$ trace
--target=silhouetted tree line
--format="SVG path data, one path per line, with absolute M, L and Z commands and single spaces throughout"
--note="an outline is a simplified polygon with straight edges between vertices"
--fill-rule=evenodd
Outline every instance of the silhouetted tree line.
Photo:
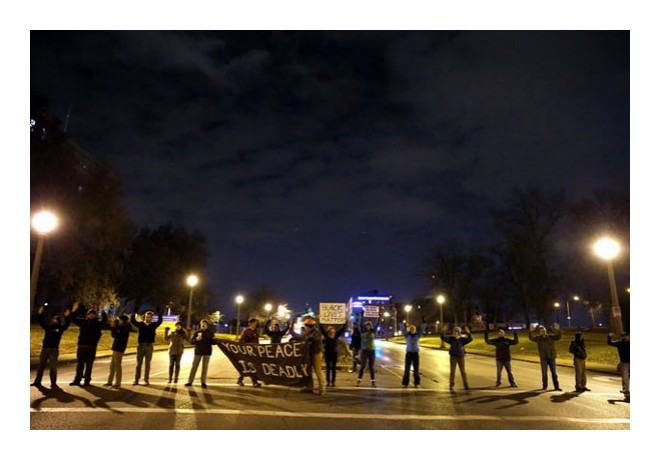
M 30 155 L 31 214 L 46 207 L 56 213 L 59 220 L 59 228 L 47 237 L 37 290 L 36 306 L 47 302 L 56 309 L 79 300 L 88 307 L 113 306 L 115 311 L 139 311 L 142 307 L 171 309 L 175 312 L 187 312 L 189 287 L 185 283 L 185 277 L 190 273 L 195 273 L 203 279 L 208 260 L 205 239 L 201 234 L 167 222 L 156 228 L 136 228 L 122 204 L 122 187 L 119 179 L 104 162 L 86 153 L 63 132 L 59 119 L 48 112 L 46 98 L 34 93 L 31 99 Z M 195 288 L 193 311 L 200 314 L 211 301 L 208 289 L 203 283 Z M 31 233 L 31 258 L 36 249 L 36 236 Z

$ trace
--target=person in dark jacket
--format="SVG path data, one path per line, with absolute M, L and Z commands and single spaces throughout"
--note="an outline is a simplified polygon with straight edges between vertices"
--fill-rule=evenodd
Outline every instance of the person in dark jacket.
M 348 372 L 356 372 L 357 366 L 361 360 L 360 353 L 362 341 L 361 334 L 359 326 L 356 323 L 353 327 L 353 331 L 351 337 L 350 349 L 352 354 L 352 362 L 353 360 L 352 368 Z
M 138 385 L 141 374 L 143 360 L 145 364 L 144 383 L 149 386 L 150 365 L 152 358 L 157 328 L 163 323 L 163 317 L 160 307 L 158 310 L 158 320 L 153 323 L 153 311 L 146 311 L 143 317 L 143 321 L 138 322 L 135 317 L 135 313 L 131 317 L 131 324 L 138 329 L 138 342 L 135 375 L 133 385 Z
M 265 329 L 265 333 L 271 340 L 271 344 L 281 343 L 282 339 L 286 334 L 290 328 L 290 324 L 288 322 L 286 326 L 282 331 L 280 326 L 275 319 L 271 318 L 267 324 Z
M 506 369 L 509 383 L 511 387 L 517 387 L 511 368 L 511 362 L 510 347 L 519 344 L 518 332 L 514 331 L 514 338 L 510 339 L 506 337 L 506 332 L 502 329 L 498 329 L 498 337 L 495 339 L 489 339 L 489 332 L 487 328 L 484 332 L 485 336 L 485 343 L 496 346 L 496 361 L 497 371 L 496 386 L 501 386 L 501 376 L 503 367 Z
M 188 381 L 184 386 L 191 386 L 194 380 L 200 361 L 202 361 L 201 384 L 202 388 L 207 388 L 206 382 L 209 363 L 212 352 L 213 345 L 217 345 L 218 343 L 215 339 L 215 334 L 209 327 L 209 322 L 203 319 L 200 323 L 200 329 L 193 334 L 189 342 L 195 346 L 194 357 L 191 370 L 189 376 Z
M 103 309 L 99 320 L 96 310 L 88 309 L 84 318 L 78 318 L 74 316 L 79 307 L 79 303 L 77 301 L 72 308 L 72 320 L 80 329 L 79 333 L 77 351 L 77 360 L 76 373 L 74 379 L 69 385 L 76 386 L 81 385 L 81 382 L 84 378 L 84 386 L 89 386 L 91 382 L 92 371 L 98 343 L 102 335 L 102 330 L 107 328 L 107 315 Z
M 574 357 L 574 366 L 576 374 L 576 384 L 575 388 L 576 392 L 592 391 L 586 387 L 587 382 L 586 373 L 586 361 L 587 355 L 585 343 L 583 336 L 583 334 L 579 332 L 575 334 L 575 340 L 570 343 L 569 347 L 569 351 Z
M 328 386 L 334 387 L 335 385 L 337 360 L 338 358 L 337 342 L 342 336 L 346 330 L 347 324 L 342 325 L 339 330 L 335 330 L 333 326 L 328 327 L 327 331 L 320 322 L 319 325 L 320 331 L 323 336 L 324 354 L 326 366 L 326 381 Z
M 302 334 L 304 339 L 309 346 L 309 355 L 311 368 L 314 373 L 310 372 L 310 379 L 307 387 L 301 390 L 302 393 L 312 393 L 314 388 L 313 375 L 316 375 L 319 387 L 319 395 L 325 395 L 326 389 L 326 381 L 322 370 L 323 362 L 323 336 L 320 331 L 316 327 L 316 321 L 313 317 L 308 317 L 303 321 L 304 327 Z
M 473 338 L 468 327 L 465 328 L 466 337 L 463 337 L 461 327 L 454 327 L 453 331 L 451 336 L 446 336 L 443 330 L 441 333 L 441 340 L 450 345 L 449 351 L 450 361 L 450 391 L 454 392 L 455 373 L 456 365 L 458 365 L 460 371 L 465 391 L 470 389 L 465 369 L 465 354 L 466 354 L 464 346 L 472 342 Z
M 174 383 L 178 383 L 178 378 L 180 370 L 180 366 L 185 342 L 189 340 L 188 332 L 183 327 L 183 325 L 181 322 L 175 323 L 175 330 L 171 333 L 169 327 L 165 327 L 165 340 L 169 342 L 168 352 L 169 358 L 169 374 L 168 383 L 172 383 L 173 378 L 174 376 Z
M 255 318 L 250 318 L 248 321 L 248 327 L 244 330 L 239 338 L 239 343 L 248 343 L 259 344 L 259 330 L 258 332 L 259 321 Z M 260 387 L 261 385 L 258 380 L 254 375 L 250 374 L 251 379 L 254 387 Z M 245 375 L 241 374 L 236 382 L 240 386 L 244 386 L 243 380 Z
M 537 327 L 537 331 L 534 333 L 530 325 L 529 340 L 537 344 L 542 373 L 542 380 L 543 390 L 547 390 L 548 380 L 547 372 L 549 366 L 551 373 L 555 391 L 562 391 L 559 385 L 558 376 L 556 372 L 556 351 L 554 342 L 560 340 L 561 336 L 561 331 L 558 326 L 556 330 L 551 329 L 551 333 L 549 333 L 544 326 Z
M 123 356 L 127 347 L 131 328 L 129 321 L 129 317 L 126 315 L 121 315 L 120 317 L 114 320 L 111 329 L 111 336 L 113 337 L 112 350 L 112 355 L 110 365 L 108 378 L 105 386 L 112 386 L 113 378 L 115 381 L 114 388 L 121 388 L 122 372 L 122 362 Z
M 419 344 L 420 337 L 425 333 L 426 327 L 426 322 L 423 318 L 419 330 L 413 325 L 409 325 L 407 329 L 403 323 L 400 324 L 400 330 L 406 341 L 406 353 L 405 358 L 404 373 L 402 381 L 402 387 L 407 388 L 409 384 L 411 365 L 413 370 L 413 377 L 414 387 L 418 388 L 421 381 L 419 370 L 419 353 L 420 349 Z
M 618 367 L 622 375 L 622 388 L 621 392 L 626 396 L 626 400 L 630 398 L 629 383 L 630 385 L 630 340 L 627 332 L 622 332 L 620 340 L 612 340 L 614 333 L 608 333 L 607 344 L 617 348 L 620 360 Z
M 41 387 L 43 374 L 47 364 L 49 367 L 51 389 L 55 390 L 59 388 L 57 384 L 57 371 L 59 351 L 59 347 L 62 335 L 70 325 L 69 309 L 64 310 L 64 324 L 62 324 L 59 315 L 55 314 L 51 316 L 50 321 L 47 321 L 44 315 L 44 308 L 42 305 L 38 310 L 39 323 L 45 332 L 39 359 L 39 364 L 35 378 L 31 386 Z

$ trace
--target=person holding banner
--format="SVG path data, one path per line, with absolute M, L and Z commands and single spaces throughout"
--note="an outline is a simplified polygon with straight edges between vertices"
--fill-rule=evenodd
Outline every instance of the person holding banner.
M 302 322 L 305 326 L 303 333 L 304 340 L 308 343 L 309 347 L 310 364 L 318 381 L 319 387 L 319 395 L 325 395 L 326 389 L 326 381 L 322 371 L 323 351 L 323 336 L 319 330 L 315 327 L 316 322 L 313 318 L 309 317 Z M 312 393 L 314 388 L 313 377 L 309 379 L 309 385 L 300 391 L 304 393 Z
M 241 334 L 239 338 L 239 343 L 250 343 L 259 344 L 259 334 L 257 329 L 259 324 L 257 318 L 250 318 L 248 321 L 248 327 Z M 251 375 L 250 376 L 254 387 L 260 387 L 261 385 L 255 376 Z M 241 374 L 236 382 L 240 386 L 244 386 L 243 380 L 245 376 Z
M 323 340 L 326 369 L 326 379 L 328 386 L 333 387 L 335 386 L 337 360 L 338 357 L 337 343 L 344 333 L 348 324 L 346 323 L 337 331 L 332 326 L 328 327 L 327 332 L 324 328 L 323 325 L 319 323 L 320 330 L 324 338 Z
M 194 333 L 189 342 L 195 346 L 193 364 L 189 376 L 188 381 L 184 386 L 191 386 L 194 380 L 200 361 L 202 361 L 201 384 L 201 388 L 207 388 L 206 380 L 210 358 L 214 344 L 219 344 L 216 342 L 214 332 L 210 330 L 208 321 L 202 320 L 200 323 L 200 330 Z
M 425 333 L 426 327 L 426 322 L 423 317 L 419 330 L 413 325 L 409 325 L 406 330 L 404 323 L 400 323 L 400 329 L 406 340 L 406 349 L 404 375 L 402 381 L 402 387 L 407 388 L 409 384 L 410 377 L 409 377 L 411 365 L 413 369 L 414 387 L 418 389 L 421 379 L 419 373 L 419 353 L 420 349 L 419 345 L 420 337 Z
M 375 358 L 375 337 L 376 339 L 375 329 L 369 321 L 365 323 L 364 320 L 364 315 L 361 316 L 361 337 L 362 341 L 361 346 L 361 364 L 356 386 L 360 386 L 364 371 L 368 362 L 372 387 L 376 387 L 374 366 Z

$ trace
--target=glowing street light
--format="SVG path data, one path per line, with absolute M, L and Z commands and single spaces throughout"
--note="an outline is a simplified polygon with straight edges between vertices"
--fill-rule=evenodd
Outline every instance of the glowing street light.
M 404 309 L 406 313 L 406 323 L 409 324 L 409 314 L 413 307 L 411 306 L 413 305 L 406 305 L 404 308 Z
M 237 327 L 236 336 L 237 340 L 239 338 L 240 328 L 240 311 L 241 305 L 244 301 L 244 297 L 241 295 L 237 295 L 235 299 L 235 303 L 236 302 L 238 306 L 237 313 Z
M 443 295 L 438 295 L 436 298 L 436 302 L 439 304 L 440 308 L 440 322 L 441 328 L 444 328 L 443 310 L 443 306 L 446 300 L 445 296 Z M 441 340 L 441 349 L 445 349 L 445 342 Z M 436 322 L 436 332 L 438 332 L 438 325 Z
M 621 309 L 619 305 L 612 260 L 617 257 L 620 251 L 620 246 L 618 242 L 608 237 L 603 237 L 594 244 L 593 248 L 596 255 L 607 262 L 608 275 L 612 304 L 612 312 L 611 312 L 613 332 L 618 335 L 623 331 L 623 327 L 621 315 Z
M 187 317 L 187 329 L 189 330 L 191 327 L 191 314 L 192 306 L 193 292 L 193 288 L 198 284 L 199 280 L 197 276 L 191 273 L 186 279 L 187 284 L 190 288 L 189 301 Z
M 30 292 L 30 314 L 34 306 L 34 302 L 43 251 L 45 239 L 45 237 L 57 227 L 58 223 L 58 219 L 52 212 L 44 210 L 34 214 L 31 221 L 32 227 L 38 234 L 37 247 L 31 275 Z

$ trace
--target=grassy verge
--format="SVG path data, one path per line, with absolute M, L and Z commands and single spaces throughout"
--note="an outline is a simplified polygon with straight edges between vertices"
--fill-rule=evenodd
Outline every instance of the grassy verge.
M 587 368 L 594 371 L 615 372 L 619 360 L 617 350 L 613 347 L 607 345 L 607 333 L 601 333 L 585 332 L 584 335 L 587 352 Z M 530 341 L 525 330 L 519 337 L 519 344 L 511 347 L 512 358 L 535 362 L 539 361 L 536 343 Z M 573 366 L 573 356 L 568 351 L 570 343 L 574 338 L 574 333 L 569 331 L 563 331 L 562 338 L 554 344 L 558 353 L 557 364 Z M 473 334 L 474 341 L 466 346 L 467 352 L 487 356 L 495 356 L 495 346 L 485 344 L 483 333 L 478 332 Z M 421 346 L 438 349 L 441 343 L 438 335 L 423 337 L 420 342 Z M 401 336 L 389 340 L 395 343 L 405 343 L 405 339 Z M 496 338 L 496 334 L 490 334 L 490 338 Z M 512 338 L 512 334 L 508 333 L 507 337 Z

